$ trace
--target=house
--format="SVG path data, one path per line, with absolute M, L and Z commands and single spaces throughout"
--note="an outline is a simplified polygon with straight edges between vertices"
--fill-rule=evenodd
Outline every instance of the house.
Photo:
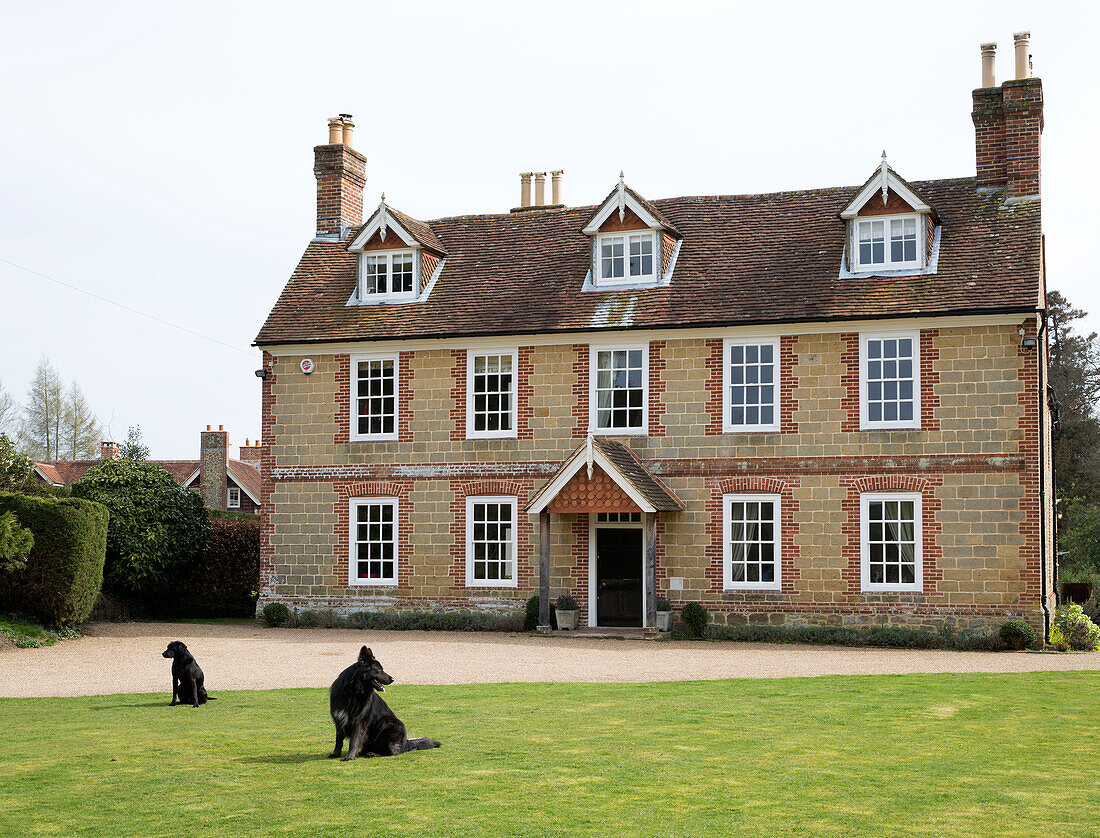
M 522 174 L 520 207 L 498 214 L 419 220 L 384 201 L 364 218 L 365 156 L 353 148 L 350 116 L 330 119 L 328 143 L 314 148 L 318 227 L 255 342 L 263 350 L 261 588 L 259 602 L 338 611 L 480 609 L 511 612 L 539 592 L 546 626 L 550 598 L 570 592 L 587 626 L 654 626 L 656 599 L 702 603 L 715 623 L 990 627 L 1017 616 L 1042 629 L 1055 602 L 1039 157 L 1043 117 L 1042 84 L 1030 74 L 1027 33 L 1019 33 L 1015 79 L 995 85 L 993 44 L 982 45 L 983 85 L 973 92 L 977 176 L 908 181 L 882 157 L 861 185 L 780 193 L 650 199 L 619 180 L 597 204 L 574 207 L 561 202 L 561 172 L 552 172 L 549 203 L 545 173 Z
M 168 471 L 181 485 L 202 495 L 206 508 L 220 510 L 236 510 L 255 513 L 260 511 L 261 484 L 260 467 L 262 446 L 249 440 L 239 450 L 239 460 L 228 458 L 228 435 L 223 426 L 214 431 L 209 425 L 200 435 L 200 460 L 150 460 Z M 44 461 L 34 463 L 34 470 L 39 479 L 51 485 L 68 487 L 84 476 L 89 469 L 106 459 L 119 459 L 120 447 L 116 442 L 104 441 L 101 445 L 101 459 L 69 461 Z

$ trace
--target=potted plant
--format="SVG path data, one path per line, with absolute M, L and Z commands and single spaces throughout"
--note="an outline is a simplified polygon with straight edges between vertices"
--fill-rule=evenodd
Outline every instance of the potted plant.
M 563 594 L 557 598 L 556 607 L 557 622 L 559 630 L 576 630 L 578 623 L 578 608 L 576 600 L 568 594 Z
M 656 626 L 659 631 L 666 632 L 670 631 L 672 614 L 671 605 L 669 601 L 661 596 L 656 599 Z

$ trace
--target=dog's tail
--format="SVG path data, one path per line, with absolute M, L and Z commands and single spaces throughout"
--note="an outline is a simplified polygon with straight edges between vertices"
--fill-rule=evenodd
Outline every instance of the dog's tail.
M 207 694 L 206 696 L 206 700 L 210 701 L 215 699 L 216 701 L 217 697 Z
M 422 738 L 407 739 L 406 744 L 406 751 L 417 750 L 423 750 L 441 747 L 441 743 L 433 739 L 426 737 L 420 737 Z

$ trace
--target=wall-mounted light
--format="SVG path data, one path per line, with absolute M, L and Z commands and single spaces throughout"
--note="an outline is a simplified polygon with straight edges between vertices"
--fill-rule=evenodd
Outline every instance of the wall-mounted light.
M 1030 336 L 1022 338 L 1021 347 L 1026 350 L 1033 350 L 1037 348 L 1038 342 L 1036 337 Z
M 259 378 L 266 381 L 266 379 L 270 376 L 270 372 L 266 369 L 261 368 L 256 370 L 254 374 Z

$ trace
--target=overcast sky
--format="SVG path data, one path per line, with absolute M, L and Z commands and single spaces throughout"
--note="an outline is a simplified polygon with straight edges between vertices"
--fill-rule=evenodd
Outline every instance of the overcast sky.
M 625 169 L 627 182 L 646 197 L 761 192 L 863 183 L 886 150 L 892 165 L 907 180 L 974 175 L 971 90 L 980 84 L 979 42 L 998 41 L 998 83 L 1012 74 L 1012 32 L 1030 29 L 1036 74 L 1044 80 L 1043 195 L 1049 284 L 1091 312 L 1089 327 L 1100 330 L 1100 288 L 1095 260 L 1099 83 L 1093 41 L 1100 36 L 1100 3 L 896 3 L 507 2 L 143 3 L 6 3 L 0 40 L 4 94 L 0 131 L 0 258 L 226 343 L 226 347 L 135 315 L 0 261 L 0 383 L 21 401 L 37 358 L 45 354 L 67 380 L 76 380 L 115 439 L 139 423 L 155 458 L 198 458 L 198 432 L 208 424 L 227 426 L 232 448 L 260 432 L 259 353 L 249 346 L 314 230 L 313 146 L 326 141 L 326 117 L 345 111 L 356 116 L 356 147 L 368 156 L 365 205 L 373 208 L 384 191 L 389 204 L 418 218 L 505 211 L 518 203 L 518 172 L 564 168 L 567 204 L 598 202 Z

